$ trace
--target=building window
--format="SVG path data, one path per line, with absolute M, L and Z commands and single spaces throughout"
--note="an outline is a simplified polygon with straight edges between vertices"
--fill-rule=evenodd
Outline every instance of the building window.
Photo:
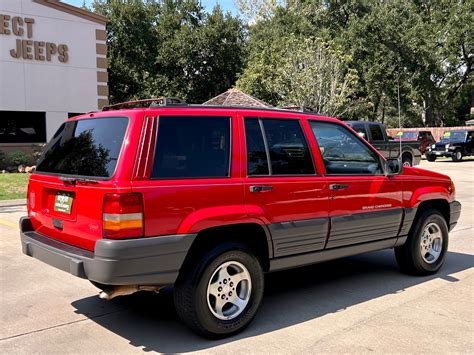
M 78 116 L 84 114 L 82 113 L 75 113 L 69 112 L 68 114 L 68 118 L 70 118 Z
M 46 116 L 45 112 L 10 111 L 0 111 L 0 143 L 46 143 Z

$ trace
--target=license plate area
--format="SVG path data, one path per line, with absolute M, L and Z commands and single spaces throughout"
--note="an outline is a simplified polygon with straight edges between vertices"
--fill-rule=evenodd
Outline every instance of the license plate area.
M 76 221 L 76 212 L 77 206 L 76 195 L 75 191 L 61 190 L 53 188 L 44 188 L 43 193 L 43 204 L 42 213 L 46 216 L 52 217 L 58 219 L 68 221 Z
M 73 193 L 69 192 L 65 192 L 59 191 L 56 194 L 54 204 L 54 211 L 67 214 L 70 215 L 72 211 L 72 207 L 73 201 L 74 200 Z

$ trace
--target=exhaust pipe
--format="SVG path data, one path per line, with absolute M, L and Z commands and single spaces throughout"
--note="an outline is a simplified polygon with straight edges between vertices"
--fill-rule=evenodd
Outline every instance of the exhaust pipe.
M 99 295 L 100 298 L 106 300 L 110 300 L 114 298 L 119 296 L 130 295 L 136 292 L 143 291 L 152 291 L 157 292 L 165 286 L 141 285 L 121 285 L 117 286 L 113 286 L 100 292 Z

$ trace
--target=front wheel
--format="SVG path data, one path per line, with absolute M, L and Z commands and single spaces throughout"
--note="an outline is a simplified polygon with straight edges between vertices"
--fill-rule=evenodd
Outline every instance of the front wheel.
M 455 151 L 452 156 L 452 160 L 455 162 L 458 162 L 462 160 L 463 156 L 462 152 L 459 149 Z
M 436 156 L 431 154 L 426 154 L 426 158 L 428 162 L 432 162 L 436 161 Z
M 220 338 L 234 334 L 244 329 L 253 319 L 263 298 L 264 281 L 262 268 L 258 260 L 250 251 L 238 246 L 230 247 L 218 246 L 198 257 L 193 257 L 194 261 L 190 262 L 182 271 L 175 286 L 174 298 L 177 312 L 182 321 L 197 333 L 208 338 Z
M 408 238 L 404 245 L 395 248 L 395 255 L 398 264 L 403 271 L 411 274 L 420 275 L 428 275 L 437 272 L 444 262 L 448 246 L 448 228 L 445 219 L 437 210 L 429 209 L 421 214 L 417 219 L 408 236 Z

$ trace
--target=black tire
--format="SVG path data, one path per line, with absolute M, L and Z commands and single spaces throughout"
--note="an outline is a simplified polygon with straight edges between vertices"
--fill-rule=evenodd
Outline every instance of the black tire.
M 462 160 L 463 156 L 462 151 L 458 149 L 453 152 L 452 159 L 454 162 L 458 162 Z
M 430 154 L 426 154 L 426 158 L 428 162 L 432 162 L 436 161 L 436 158 L 438 158 L 434 155 Z
M 405 166 L 409 166 L 409 167 L 413 166 L 413 162 L 412 157 L 409 153 L 406 153 L 402 155 L 402 165 Z
M 409 233 L 408 238 L 404 245 L 395 248 L 395 254 L 397 262 L 402 271 L 414 275 L 429 275 L 437 272 L 443 264 L 445 259 L 448 246 L 448 228 L 445 220 L 438 210 L 430 209 L 421 213 L 421 214 L 416 220 Z M 438 227 L 442 237 L 442 243 L 439 256 L 434 262 L 426 262 L 423 256 L 420 248 L 423 241 L 423 232 L 427 226 L 434 224 Z
M 250 324 L 257 312 L 263 296 L 264 286 L 263 270 L 258 259 L 251 251 L 240 245 L 231 243 L 223 246 L 217 246 L 210 250 L 203 253 L 199 252 L 198 255 L 191 256 L 191 260 L 187 260 L 186 264 L 181 271 L 175 286 L 174 295 L 175 306 L 178 315 L 183 322 L 195 332 L 207 338 L 216 339 L 232 335 L 241 331 Z M 251 281 L 248 302 L 242 312 L 229 320 L 220 319 L 212 313 L 208 301 L 208 285 L 215 271 L 226 262 L 236 262 L 244 265 L 250 276 Z

